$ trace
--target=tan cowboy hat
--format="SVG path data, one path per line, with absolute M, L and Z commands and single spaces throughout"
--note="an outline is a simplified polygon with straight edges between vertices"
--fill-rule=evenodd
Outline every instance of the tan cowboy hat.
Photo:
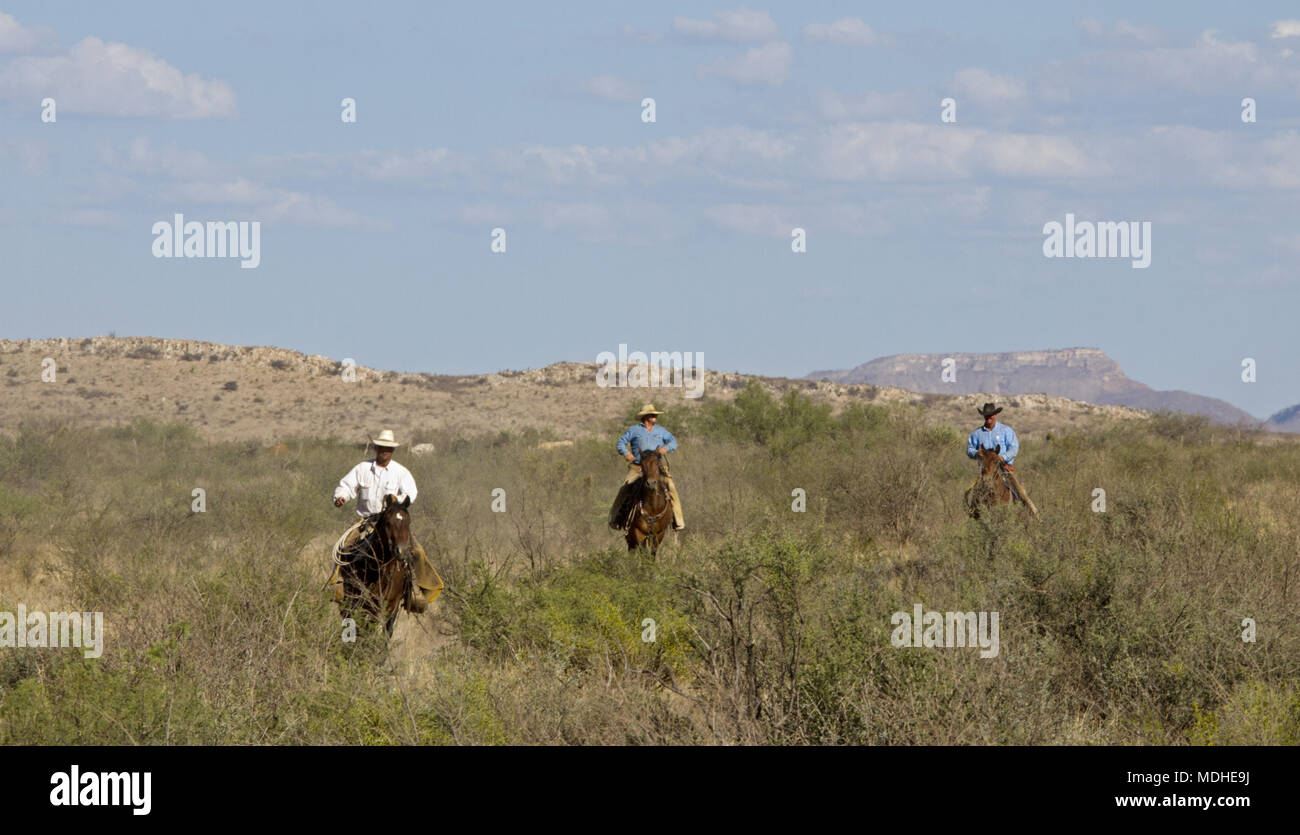
M 979 410 L 978 408 L 979 413 L 986 418 L 991 415 L 995 415 L 1003 411 L 1002 407 L 994 408 L 994 403 L 990 402 L 986 402 Z
M 663 413 L 659 410 L 657 410 L 652 404 L 646 403 L 637 414 L 637 418 L 640 419 L 647 415 L 658 415 Z
M 371 439 L 372 444 L 377 447 L 395 448 L 401 445 L 394 440 L 394 435 L 392 431 L 388 429 L 383 429 L 377 437 Z

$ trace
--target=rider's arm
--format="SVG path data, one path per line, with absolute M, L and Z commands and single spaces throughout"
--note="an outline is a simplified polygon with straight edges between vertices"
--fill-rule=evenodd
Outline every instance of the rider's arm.
M 333 496 L 335 499 L 342 498 L 346 501 L 350 501 L 356 497 L 356 493 L 358 486 L 358 481 L 359 465 L 348 472 L 340 481 L 334 492 Z
M 397 497 L 400 502 L 409 497 L 413 503 L 418 495 L 418 491 L 412 474 L 407 470 L 400 479 L 397 486 L 398 492 Z
M 668 452 L 673 452 L 679 447 L 674 436 L 668 430 L 658 426 L 662 435 L 662 444 Z
M 628 428 L 622 436 L 618 439 L 617 446 L 618 454 L 626 456 L 629 452 L 629 444 L 633 438 L 633 434 L 636 427 L 633 426 Z
M 977 457 L 978 447 L 977 435 L 978 431 L 971 433 L 968 440 L 967 454 L 969 458 L 973 459 Z
M 1018 453 L 1019 445 L 1018 438 L 1013 430 L 1009 426 L 1005 428 L 1005 436 L 1006 444 L 1002 452 L 1002 457 L 1008 464 L 1012 463 Z

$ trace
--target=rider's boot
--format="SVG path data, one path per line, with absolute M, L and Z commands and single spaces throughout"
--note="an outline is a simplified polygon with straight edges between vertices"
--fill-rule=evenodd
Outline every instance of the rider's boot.
M 409 612 L 418 614 L 423 612 L 427 609 L 428 601 L 422 589 L 413 580 L 408 583 L 408 589 L 406 603 L 406 607 Z
M 665 478 L 668 485 L 671 503 L 674 522 L 673 529 L 677 531 L 683 530 L 685 526 L 681 504 L 674 482 L 670 475 Z

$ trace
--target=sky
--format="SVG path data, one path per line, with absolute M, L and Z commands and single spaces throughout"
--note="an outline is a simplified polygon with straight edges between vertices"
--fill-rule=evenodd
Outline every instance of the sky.
M 619 350 L 698 352 L 707 368 L 794 377 L 894 354 L 1099 347 L 1144 384 L 1223 398 L 1261 418 L 1300 401 L 1296 260 L 1300 250 L 1300 7 L 1266 0 L 1231 9 L 1221 2 L 930 4 L 336 3 L 0 2 L 0 338 L 155 336 L 288 348 L 384 369 L 451 374 L 530 368 Z M 180 214 L 188 221 L 260 223 L 260 264 L 245 270 L 237 258 L 156 258 L 154 224 Z M 1069 215 L 1088 222 L 1150 222 L 1150 267 L 1134 269 L 1129 258 L 1047 258 L 1044 227 Z M 803 229 L 807 251 L 793 252 L 793 229 Z M 1242 381 L 1244 359 L 1255 360 L 1255 382 Z M 504 229 L 505 252 L 493 251 L 493 229 Z M 355 100 L 355 121 L 343 120 L 343 99 Z M 1254 99 L 1254 121 L 1243 121 L 1244 99 Z

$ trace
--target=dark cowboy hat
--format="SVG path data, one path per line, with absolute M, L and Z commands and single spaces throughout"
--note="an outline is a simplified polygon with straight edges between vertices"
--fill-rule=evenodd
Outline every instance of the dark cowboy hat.
M 994 408 L 994 404 L 991 402 L 986 402 L 978 411 L 982 416 L 986 417 L 1000 413 L 1003 409 L 1000 407 Z

